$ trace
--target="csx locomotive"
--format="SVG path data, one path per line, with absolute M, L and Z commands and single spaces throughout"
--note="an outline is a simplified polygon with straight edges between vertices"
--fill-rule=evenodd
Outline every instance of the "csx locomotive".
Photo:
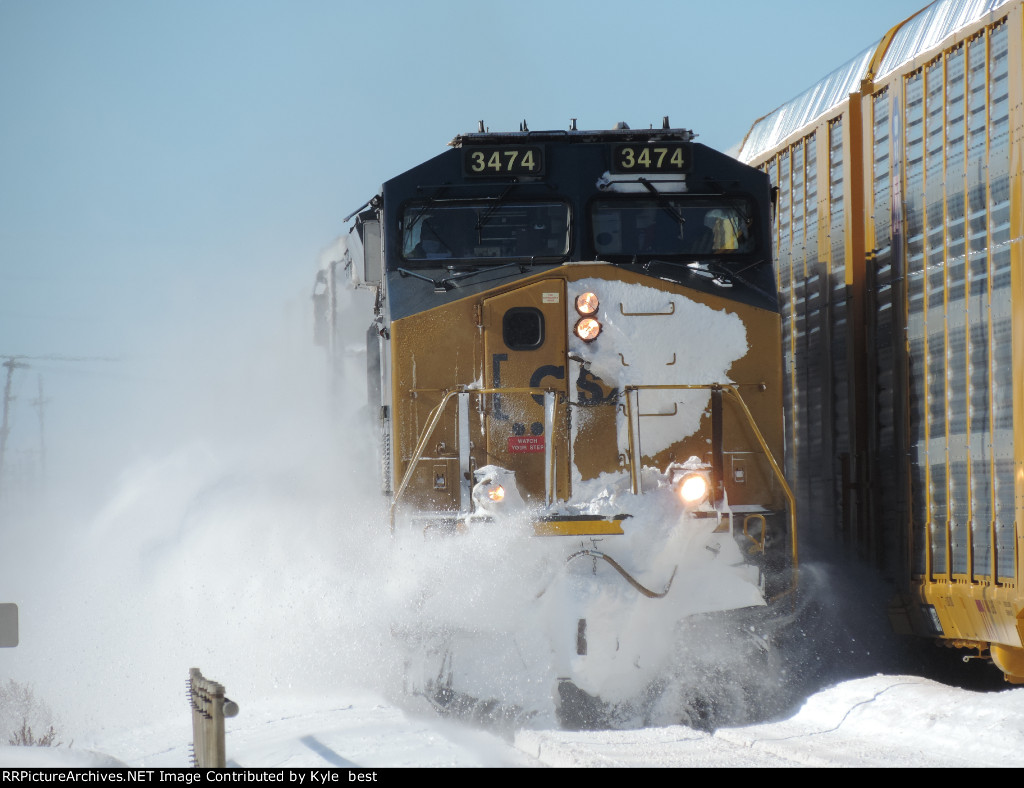
M 659 129 L 581 130 L 497 133 L 481 130 L 455 137 L 447 151 L 385 182 L 380 192 L 357 212 L 340 256 L 320 272 L 315 298 L 321 334 L 331 344 L 337 293 L 345 278 L 375 293 L 367 340 L 369 405 L 379 428 L 380 475 L 393 531 L 456 539 L 480 530 L 512 530 L 555 563 L 533 596 L 559 608 L 549 647 L 563 700 L 572 692 L 614 701 L 644 689 L 670 654 L 651 658 L 646 627 L 670 631 L 691 616 L 753 609 L 766 616 L 795 589 L 797 544 L 792 496 L 778 464 L 783 452 L 780 326 L 772 258 L 772 197 L 768 175 L 694 141 L 691 131 L 669 127 L 667 117 Z

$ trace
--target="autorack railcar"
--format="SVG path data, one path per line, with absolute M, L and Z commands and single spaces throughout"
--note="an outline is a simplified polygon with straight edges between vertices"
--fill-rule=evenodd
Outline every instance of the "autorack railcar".
M 784 337 L 787 471 L 794 484 L 804 534 L 828 529 L 885 569 L 900 591 L 889 612 L 898 630 L 927 636 L 993 660 L 1011 682 L 1024 683 L 1024 593 L 1021 586 L 1024 509 L 1024 279 L 1024 4 L 1019 0 L 936 0 L 789 103 L 753 124 L 739 158 L 766 172 L 780 193 L 773 230 Z

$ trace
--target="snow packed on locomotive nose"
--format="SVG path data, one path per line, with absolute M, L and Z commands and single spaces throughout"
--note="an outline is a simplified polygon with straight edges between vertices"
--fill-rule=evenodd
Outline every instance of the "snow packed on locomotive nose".
M 366 338 L 368 407 L 378 439 L 377 458 L 393 536 L 414 553 L 425 578 L 433 561 L 436 574 L 396 632 L 409 650 L 412 687 L 442 706 L 468 696 L 525 708 L 530 690 L 561 704 L 620 709 L 650 696 L 677 660 L 681 638 L 693 646 L 693 621 L 732 621 L 746 639 L 789 610 L 796 584 L 797 544 L 793 498 L 779 465 L 783 449 L 780 324 L 771 249 L 772 191 L 767 174 L 696 142 L 691 131 L 670 127 L 666 117 L 661 128 L 557 131 L 479 132 L 457 136 L 446 151 L 391 179 L 357 212 L 336 256 L 319 271 L 314 296 L 317 335 L 338 363 L 348 345 L 338 297 L 344 287 L 368 288 L 374 295 Z M 503 680 L 502 663 L 533 666 L 532 690 Z

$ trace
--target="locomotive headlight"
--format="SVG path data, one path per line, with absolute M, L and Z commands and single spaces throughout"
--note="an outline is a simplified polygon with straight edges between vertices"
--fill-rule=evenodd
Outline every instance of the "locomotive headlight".
M 496 516 L 503 513 L 507 514 L 522 508 L 524 503 L 516 485 L 514 472 L 497 466 L 487 466 L 473 472 L 477 480 L 472 489 L 471 495 L 475 515 Z
M 678 484 L 677 489 L 679 496 L 685 505 L 692 506 L 698 505 L 707 499 L 710 488 L 710 483 L 708 478 L 702 473 L 691 473 L 684 476 Z
M 472 494 L 473 500 L 477 509 L 487 512 L 495 512 L 499 510 L 506 496 L 506 491 L 504 486 L 492 480 L 488 479 L 480 482 L 473 487 Z
M 711 492 L 711 466 L 702 462 L 698 457 L 692 457 L 684 463 L 672 463 L 666 471 L 670 483 L 684 506 L 691 508 L 702 505 L 709 499 Z
M 602 328 L 600 323 L 595 319 L 591 317 L 585 317 L 577 322 L 574 330 L 576 335 L 583 341 L 587 343 L 594 341 L 600 333 Z
M 599 301 L 596 295 L 592 292 L 586 292 L 577 297 L 575 303 L 576 310 L 581 316 L 590 317 L 597 313 L 599 306 Z

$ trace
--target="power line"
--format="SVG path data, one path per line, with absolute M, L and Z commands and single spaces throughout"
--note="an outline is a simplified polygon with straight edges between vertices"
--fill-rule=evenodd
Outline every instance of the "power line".
M 58 354 L 34 355 L 10 354 L 0 354 L 0 358 L 7 360 L 18 361 L 26 360 L 33 361 L 52 361 L 75 362 L 120 362 L 122 359 L 115 357 L 94 356 L 90 357 L 70 356 Z
M 2 409 L 0 417 L 0 490 L 3 490 L 4 472 L 4 463 L 8 437 L 11 429 L 10 420 L 10 407 L 13 400 L 12 387 L 15 370 L 28 368 L 31 361 L 88 362 L 116 362 L 120 359 L 109 357 L 82 357 L 57 354 L 35 355 L 13 354 L 6 355 L 0 354 L 3 361 L 0 365 L 6 369 Z M 40 375 L 39 382 L 39 397 L 31 403 L 38 408 L 40 426 L 41 462 L 45 463 L 45 444 L 43 443 L 44 409 L 47 400 L 43 396 L 42 379 Z

